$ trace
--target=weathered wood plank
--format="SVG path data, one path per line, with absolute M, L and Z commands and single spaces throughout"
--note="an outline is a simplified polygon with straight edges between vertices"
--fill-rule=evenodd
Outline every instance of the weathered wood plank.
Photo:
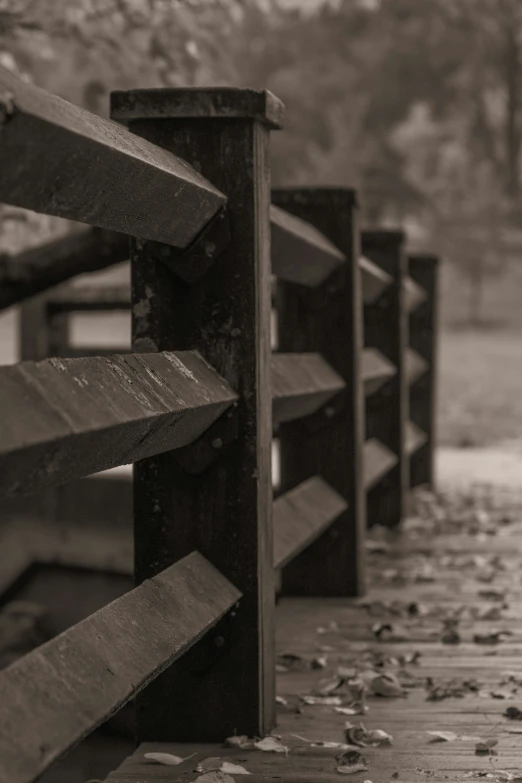
M 392 285 L 393 281 L 392 277 L 380 267 L 368 258 L 364 256 L 360 256 L 358 261 L 361 274 L 363 299 L 365 303 L 374 303 L 388 287 Z
M 60 756 L 120 708 L 150 681 L 197 642 L 240 598 L 241 593 L 198 553 L 194 552 L 154 577 L 27 655 L 0 673 L 0 783 L 32 783 Z
M 56 292 L 50 293 L 47 299 L 47 307 L 52 313 L 65 312 L 100 311 L 115 310 L 130 310 L 130 286 L 61 286 Z
M 0 256 L 0 310 L 4 309 L 66 281 L 80 274 L 93 272 L 124 261 L 129 258 L 129 241 L 127 236 L 119 233 L 90 228 L 79 230 L 73 233 L 13 256 L 5 255 Z
M 407 348 L 405 358 L 405 372 L 410 386 L 414 384 L 429 368 L 429 364 L 418 352 L 411 348 Z
M 196 352 L 168 353 L 162 354 L 115 356 L 111 358 L 51 359 L 36 363 L 28 362 L 0 369 L 0 405 L 4 413 L 0 426 L 0 492 L 2 496 L 25 494 L 118 465 L 131 463 L 151 455 L 187 445 L 194 440 L 236 400 L 236 395 Z
M 329 400 L 345 388 L 345 382 L 329 365 L 319 354 L 310 353 L 296 354 L 273 354 L 271 359 L 273 414 L 274 423 L 286 422 L 301 418 L 316 412 Z
M 406 451 L 409 456 L 413 455 L 418 449 L 426 443 L 427 439 L 427 435 L 418 427 L 412 422 L 408 420 L 406 427 L 406 436 L 405 445 Z
M 381 352 L 374 348 L 366 348 L 363 352 L 361 366 L 362 375 L 365 389 L 365 394 L 368 396 L 374 393 L 379 389 L 391 378 L 397 374 L 397 368 L 383 356 Z
M 406 275 L 404 279 L 405 299 L 405 305 L 408 312 L 411 312 L 419 307 L 422 302 L 426 300 L 427 296 L 427 291 L 409 275 Z
M 270 210 L 271 234 L 271 251 L 272 271 L 279 279 L 311 287 L 319 285 L 340 265 L 345 262 L 345 256 L 325 236 L 309 223 L 283 210 L 272 204 Z
M 426 442 L 410 457 L 410 481 L 412 486 L 423 484 L 433 487 L 435 470 L 436 418 L 438 345 L 439 317 L 439 267 L 438 258 L 431 256 L 409 256 L 409 275 L 426 291 L 426 298 L 416 309 L 410 312 L 409 322 L 410 332 L 409 341 L 412 349 L 416 351 L 426 364 L 425 372 L 410 389 L 410 418 L 427 436 Z
M 377 439 L 373 438 L 366 441 L 364 445 L 364 458 L 365 486 L 367 490 L 370 489 L 380 481 L 393 467 L 397 465 L 398 459 L 396 455 L 380 442 Z
M 277 498 L 274 503 L 274 568 L 281 568 L 323 533 L 348 507 L 347 501 L 323 480 L 317 476 L 303 482 L 298 486 Z
M 231 236 L 219 259 L 204 276 L 188 286 L 150 255 L 148 247 L 137 241 L 132 252 L 133 280 L 133 348 L 138 351 L 197 348 L 238 393 L 237 416 L 239 435 L 203 473 L 191 477 L 169 453 L 139 462 L 134 471 L 136 578 L 138 582 L 197 547 L 243 594 L 241 605 L 234 617 L 220 631 L 220 646 L 201 644 L 152 684 L 138 699 L 137 720 L 138 739 L 219 740 L 235 732 L 261 736 L 274 725 L 275 707 L 273 615 L 274 607 L 271 464 L 272 421 L 270 387 L 270 318 L 269 131 L 282 107 L 273 96 L 248 90 L 169 90 L 153 91 L 114 97 L 114 115 L 123 120 L 127 110 L 130 130 L 188 160 L 198 160 L 200 170 L 226 194 Z M 161 118 L 156 115 L 159 101 Z
M 0 201 L 33 210 L 185 248 L 225 203 L 225 197 L 186 163 L 170 153 L 134 136 L 120 126 L 95 115 L 20 79 L 2 67 L 0 77 L 3 100 L 0 152 Z
M 324 283 L 312 289 L 282 281 L 278 283 L 279 351 L 318 352 L 344 381 L 344 388 L 310 420 L 282 423 L 278 432 L 281 454 L 281 492 L 288 491 L 312 476 L 319 475 L 348 502 L 348 506 L 321 537 L 316 540 L 282 570 L 283 594 L 315 596 L 328 595 L 344 596 L 357 594 L 364 589 L 364 539 L 366 531 L 366 502 L 363 479 L 362 450 L 364 435 L 364 392 L 361 375 L 362 333 L 362 304 L 360 270 L 358 264 L 360 252 L 356 193 L 352 190 L 339 188 L 290 188 L 273 191 L 272 198 L 277 205 L 311 224 L 342 252 L 347 260 L 335 269 Z
M 408 342 L 408 320 L 404 300 L 405 296 L 404 279 L 407 269 L 406 257 L 404 251 L 405 234 L 401 231 L 380 230 L 376 231 L 363 231 L 361 236 L 363 254 L 370 259 L 392 277 L 393 282 L 375 302 L 366 304 L 364 312 L 365 346 L 376 348 L 397 368 L 397 372 L 384 387 L 367 399 L 366 412 L 366 435 L 367 439 L 376 438 L 399 458 L 383 482 L 367 495 L 367 513 L 369 522 L 379 520 L 381 524 L 391 526 L 399 524 L 405 514 L 407 492 L 409 488 L 409 467 L 405 447 L 405 428 L 408 417 L 408 386 L 405 368 L 405 355 Z

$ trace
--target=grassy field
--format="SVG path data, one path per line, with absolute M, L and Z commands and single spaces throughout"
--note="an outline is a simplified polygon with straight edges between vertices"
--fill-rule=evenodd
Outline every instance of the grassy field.
M 439 404 L 439 441 L 440 445 L 465 446 L 487 446 L 510 439 L 522 440 L 522 332 L 494 331 L 446 331 L 441 334 Z

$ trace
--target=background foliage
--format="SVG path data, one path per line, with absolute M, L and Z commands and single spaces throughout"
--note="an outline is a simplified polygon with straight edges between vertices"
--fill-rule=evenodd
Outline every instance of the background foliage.
M 269 88 L 287 104 L 286 130 L 273 139 L 273 177 L 276 184 L 334 184 L 354 186 L 360 191 L 364 221 L 375 225 L 407 224 L 411 246 L 442 253 L 447 261 L 445 308 L 451 318 L 484 319 L 483 296 L 503 283 L 510 288 L 522 248 L 521 183 L 522 114 L 522 2 L 516 0 L 215 0 L 0 0 L 0 64 L 98 114 L 107 115 L 109 90 L 129 87 L 213 84 L 246 85 Z M 64 228 L 59 221 L 3 208 L 1 247 L 13 251 Z M 452 300 L 456 279 L 466 281 L 467 299 Z

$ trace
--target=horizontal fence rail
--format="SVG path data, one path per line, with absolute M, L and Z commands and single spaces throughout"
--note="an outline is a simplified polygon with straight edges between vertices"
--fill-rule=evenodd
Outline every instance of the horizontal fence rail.
M 116 466 L 137 461 L 149 455 L 185 446 L 196 440 L 238 397 L 196 352 L 166 353 L 159 354 L 118 356 L 109 358 L 51 359 L 36 363 L 28 362 L 0 369 L 0 404 L 10 415 L 4 419 L 0 444 L 0 492 L 4 497 L 27 493 Z
M 0 783 L 32 783 L 58 758 L 120 708 L 149 682 L 190 648 L 236 604 L 241 595 L 200 553 L 195 552 L 27 655 L 0 674 Z
M 287 188 L 270 191 L 269 134 L 281 126 L 282 104 L 267 91 L 220 88 L 137 90 L 112 94 L 111 121 L 103 120 L 0 70 L 0 201 L 94 225 L 0 262 L 0 310 L 22 301 L 22 363 L 0 369 L 0 493 L 11 522 L 0 530 L 5 571 L 0 588 L 7 590 L 33 564 L 66 564 L 130 575 L 133 538 L 135 589 L 0 672 L 0 783 L 32 783 L 54 761 L 136 694 L 136 741 L 218 742 L 233 734 L 264 737 L 275 725 L 274 611 L 276 591 L 293 596 L 353 596 L 363 593 L 366 524 L 398 525 L 406 513 L 406 492 L 413 486 L 433 483 L 437 305 L 436 258 L 406 255 L 403 231 L 360 231 L 356 193 L 343 188 Z M 74 313 L 131 312 L 132 338 L 124 349 L 71 346 L 69 324 Z M 73 277 L 129 260 L 132 286 L 63 285 Z M 133 463 L 132 484 L 129 476 L 81 478 L 110 468 Z M 281 471 L 277 488 L 272 487 L 271 448 L 276 437 Z M 25 495 L 44 491 L 34 504 Z
M 23 81 L 5 69 L 0 68 L 0 83 L 3 101 L 2 112 L 0 156 L 0 200 L 12 205 L 170 244 L 179 248 L 186 248 L 216 213 L 225 206 L 226 199 L 219 191 L 186 163 L 170 153 L 137 137 L 115 123 L 96 116 L 62 99 Z

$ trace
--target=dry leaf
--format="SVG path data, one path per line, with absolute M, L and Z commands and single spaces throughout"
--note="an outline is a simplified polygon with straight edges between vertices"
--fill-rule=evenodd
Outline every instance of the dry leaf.
M 511 720 L 522 720 L 522 711 L 517 707 L 511 706 L 506 709 L 507 710 L 503 713 L 504 717 L 505 717 Z
M 473 641 L 477 644 L 496 644 L 503 641 L 503 636 L 513 636 L 512 632 L 504 630 L 499 630 L 484 634 L 473 634 Z
M 226 761 L 221 764 L 220 769 L 221 773 L 222 772 L 230 774 L 245 775 L 250 775 L 251 773 L 246 770 L 243 766 L 234 764 L 230 762 Z
M 254 749 L 254 740 L 250 739 L 245 735 L 239 735 L 237 736 L 231 736 L 225 740 L 225 746 L 232 747 L 236 747 L 242 749 Z
M 336 769 L 338 773 L 345 774 L 352 774 L 364 771 L 368 771 L 368 767 L 362 763 L 358 764 L 349 766 L 337 766 Z
M 369 690 L 373 695 L 390 698 L 396 697 L 400 697 L 405 695 L 404 689 L 396 676 L 388 673 L 383 673 L 375 676 L 372 680 L 369 686 Z
M 482 740 L 476 743 L 475 748 L 475 754 L 478 755 L 490 754 L 493 748 L 498 744 L 498 740 L 494 739 L 489 739 L 487 740 Z
M 254 747 L 258 749 L 265 752 L 270 752 L 283 753 L 288 754 L 288 748 L 281 743 L 278 739 L 272 736 L 268 736 L 258 741 L 254 742 Z
M 284 697 L 280 696 L 276 696 L 276 703 L 283 706 L 287 706 L 288 704 L 287 700 Z
M 314 669 L 323 669 L 327 667 L 327 657 L 323 655 L 324 656 L 318 656 L 312 659 L 311 664 L 311 668 Z
M 340 706 L 342 702 L 341 698 L 337 696 L 301 696 L 302 701 L 306 704 L 312 706 Z
M 208 757 L 202 761 L 197 764 L 196 769 L 197 772 L 206 772 L 214 770 L 219 770 L 223 760 L 219 757 Z
M 393 740 L 391 736 L 381 729 L 367 730 L 362 723 L 356 725 L 346 722 L 345 727 L 345 738 L 347 742 L 353 745 L 357 745 L 362 747 L 386 745 L 391 745 Z
M 205 773 L 197 777 L 192 783 L 235 783 L 234 779 L 228 774 L 224 772 L 218 770 L 214 770 Z
M 157 752 L 151 752 L 143 754 L 145 759 L 151 760 L 164 765 L 175 766 L 180 764 L 186 760 L 193 757 L 191 756 L 185 758 L 179 757 L 175 755 L 167 753 Z
M 429 731 L 425 732 L 433 738 L 429 742 L 452 742 L 458 740 L 458 735 L 452 732 L 442 731 Z
M 339 773 L 344 774 L 353 774 L 362 771 L 367 771 L 368 768 L 366 759 L 356 750 L 350 750 L 336 757 L 339 764 L 336 768 Z

